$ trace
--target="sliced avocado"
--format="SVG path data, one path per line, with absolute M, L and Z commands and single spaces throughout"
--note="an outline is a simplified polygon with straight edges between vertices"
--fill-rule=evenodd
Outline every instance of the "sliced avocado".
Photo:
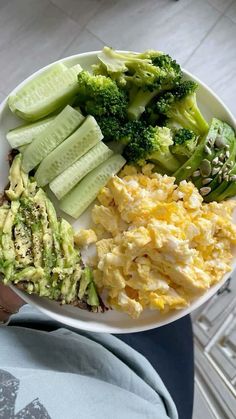
M 81 300 L 85 297 L 86 294 L 87 298 L 87 303 L 91 306 L 95 307 L 99 306 L 99 301 L 95 285 L 93 281 L 93 277 L 92 270 L 88 267 L 86 267 L 83 271 L 82 273 L 79 290 L 79 294 L 78 295 Z
M 87 296 L 87 302 L 90 306 L 94 307 L 98 307 L 100 303 L 99 304 L 99 300 L 95 285 L 93 281 L 88 285 Z
M 80 281 L 82 270 L 81 266 L 77 263 L 75 266 L 74 272 L 70 275 L 72 276 L 66 275 L 65 274 L 65 278 L 62 284 L 61 291 L 61 295 L 64 303 L 68 304 L 76 300 L 77 296 L 78 281 L 79 282 Z
M 22 281 L 27 282 L 27 286 L 26 284 L 25 289 L 28 293 L 36 293 L 40 296 L 45 297 L 51 297 L 51 293 L 49 285 L 48 286 L 47 276 L 44 269 L 41 267 L 36 267 L 38 268 L 31 266 L 33 267 L 28 267 L 18 272 L 13 275 L 12 280 L 15 284 L 17 284 Z
M 73 267 L 76 262 L 78 257 L 78 253 L 75 248 L 74 245 L 74 232 L 72 227 L 66 220 L 62 219 L 60 223 L 60 230 L 61 244 L 63 253 L 63 257 L 64 265 L 66 268 L 71 267 Z
M 32 245 L 32 237 L 31 230 L 23 221 L 19 219 L 14 227 L 13 234 L 14 234 L 15 248 L 15 252 L 16 268 L 21 268 L 33 264 Z
M 56 264 L 57 266 L 62 268 L 63 266 L 63 261 L 61 249 L 60 240 L 60 227 L 59 223 L 57 219 L 57 215 L 54 207 L 50 200 L 46 197 L 46 206 L 48 217 L 50 227 L 52 232 L 54 249 L 56 257 Z
M 218 168 L 216 162 L 218 161 L 223 165 L 224 160 L 227 160 L 226 153 L 228 149 L 230 155 L 233 150 L 234 142 L 234 132 L 229 125 L 225 123 L 220 121 L 222 125 L 218 129 L 218 133 L 220 132 L 220 138 L 218 134 L 216 135 L 223 141 L 222 144 L 223 146 L 220 148 L 215 147 L 215 142 L 211 148 L 211 155 L 208 156 L 207 160 L 209 163 L 209 167 L 210 171 L 209 175 L 207 174 L 204 178 L 202 175 L 202 167 L 203 161 L 198 168 L 200 173 L 199 177 L 192 177 L 191 180 L 199 190 L 204 184 L 204 180 L 206 177 L 213 178 L 217 176 L 216 171 L 222 167 L 219 166 Z M 221 158 L 223 154 L 223 159 Z
M 3 273 L 4 273 L 4 257 L 2 245 L 2 239 L 3 227 L 5 223 L 6 218 L 9 208 L 8 206 L 3 206 L 1 207 L 0 208 L 0 272 Z
M 204 201 L 206 202 L 210 202 L 214 200 L 218 200 L 217 197 L 226 189 L 228 185 L 230 180 L 230 176 L 231 176 L 235 173 L 236 173 L 235 161 L 236 149 L 236 141 L 234 141 L 234 144 L 233 149 L 230 155 L 230 156 L 226 162 L 222 167 L 222 174 L 220 171 L 219 173 L 209 185 L 206 185 L 211 188 L 211 192 L 205 196 L 204 197 Z M 233 165 L 233 169 L 229 169 L 232 168 Z
M 172 175 L 176 178 L 176 182 L 178 183 L 183 180 L 187 180 L 199 167 L 203 159 L 208 159 L 209 155 L 208 149 L 210 148 L 209 144 L 213 144 L 218 134 L 220 129 L 221 131 L 222 123 L 219 119 L 213 118 L 208 133 L 201 139 L 192 156 Z M 209 152 L 212 153 L 212 151 Z
M 21 209 L 22 215 L 28 228 L 30 228 L 32 233 L 32 253 L 35 267 L 43 267 L 43 231 L 41 221 L 41 214 L 39 210 L 35 206 L 33 198 L 26 196 L 20 199 L 21 205 Z
M 11 203 L 5 202 L 0 208 L 0 271 L 4 277 L 4 283 L 20 283 L 26 292 L 33 293 L 69 304 L 78 301 L 79 288 L 85 307 L 88 300 L 90 305 L 96 307 L 99 303 L 90 269 L 86 267 L 84 282 L 80 283 L 83 266 L 79 251 L 74 242 L 74 231 L 70 224 L 64 220 L 58 221 L 55 209 L 43 190 L 38 188 L 34 180 L 23 173 L 20 166 L 21 158 L 19 154 L 14 160 L 10 172 L 10 186 L 7 193 Z
M 23 172 L 21 168 L 22 159 L 22 155 L 18 154 L 14 159 L 12 164 L 10 168 L 9 175 L 10 186 L 8 190 L 6 190 L 6 194 L 10 200 L 18 200 L 21 195 L 27 186 L 28 180 L 28 175 Z
M 8 210 L 2 232 L 2 245 L 3 257 L 5 261 L 5 278 L 4 282 L 6 283 L 10 279 L 12 274 L 14 270 L 15 256 L 15 249 L 13 236 L 12 231 L 13 227 L 15 223 L 20 204 L 20 201 L 11 201 L 11 208 Z
M 79 292 L 78 295 L 79 299 L 83 299 L 86 292 L 88 286 L 93 279 L 92 273 L 90 268 L 88 267 L 86 267 L 83 271 L 81 277 L 79 288 Z
M 52 230 L 49 223 L 46 204 L 47 199 L 45 194 L 43 190 L 39 189 L 35 196 L 33 197 L 34 207 L 34 214 L 40 213 L 40 220 L 43 233 L 42 242 L 43 240 L 43 264 L 46 269 L 51 269 L 55 264 L 55 255 L 53 245 L 53 239 Z

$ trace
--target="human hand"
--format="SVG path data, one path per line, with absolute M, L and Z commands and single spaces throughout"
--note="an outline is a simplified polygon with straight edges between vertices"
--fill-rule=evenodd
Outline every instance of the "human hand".
M 8 320 L 11 314 L 14 314 L 18 312 L 21 306 L 25 304 L 25 302 L 16 294 L 8 287 L 6 286 L 0 281 L 0 325 L 2 321 L 2 323 L 6 323 Z

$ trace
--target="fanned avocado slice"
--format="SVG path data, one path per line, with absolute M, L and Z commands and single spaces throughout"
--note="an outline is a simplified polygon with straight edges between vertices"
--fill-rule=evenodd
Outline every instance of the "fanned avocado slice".
M 52 232 L 53 242 L 54 249 L 56 258 L 56 264 L 57 266 L 62 268 L 63 266 L 63 260 L 60 241 L 61 243 L 60 232 L 60 225 L 58 221 L 56 212 L 54 207 L 50 200 L 46 197 L 45 202 L 46 202 L 46 206 L 48 217 L 50 227 Z
M 192 180 L 198 189 L 211 182 L 205 183 L 208 177 L 210 181 L 217 177 L 218 173 L 222 170 L 224 165 L 229 162 L 229 158 L 234 151 L 234 145 L 235 141 L 233 129 L 227 124 L 223 122 L 219 121 L 220 122 L 217 135 L 212 143 L 211 152 L 207 159 L 209 169 L 209 173 L 204 173 L 204 161 L 200 163 L 199 170 L 199 176 L 197 177 L 192 176 Z
M 211 189 L 212 192 L 211 192 L 205 196 L 204 197 L 205 202 L 210 202 L 217 199 L 218 194 L 226 188 L 227 184 L 227 179 L 229 180 L 231 176 L 230 174 L 235 163 L 236 147 L 236 142 L 234 137 L 233 140 L 233 145 L 231 153 L 229 157 L 223 165 L 221 170 L 213 180 L 214 181 L 210 182 L 207 186 Z M 219 191 L 216 190 L 219 188 Z
M 6 194 L 11 201 L 16 200 L 18 200 L 24 191 L 27 186 L 28 180 L 28 175 L 22 171 L 21 165 L 22 161 L 22 155 L 18 154 L 14 159 L 10 168 L 9 175 L 10 186 L 8 190 L 6 190 Z
M 87 303 L 93 307 L 96 307 L 100 305 L 99 300 L 95 285 L 93 280 L 93 276 L 92 272 L 90 268 L 86 267 L 83 271 L 80 283 L 79 292 L 78 297 L 82 300 L 85 296 L 86 294 L 87 298 Z
M 208 159 L 210 152 L 212 151 L 209 151 L 211 142 L 213 143 L 217 136 L 218 132 L 222 125 L 222 122 L 215 118 L 213 118 L 208 133 L 201 139 L 192 156 L 172 175 L 176 178 L 176 182 L 179 183 L 180 181 L 189 179 L 193 174 L 199 167 L 203 159 Z
M 48 218 L 46 202 L 46 197 L 44 191 L 41 189 L 39 189 L 33 199 L 34 204 L 34 208 L 33 210 L 35 214 L 39 211 L 41 224 L 43 232 L 43 238 L 42 236 L 43 246 L 43 265 L 47 271 L 54 267 L 55 263 L 55 256 L 53 244 L 53 237 L 52 230 Z
M 9 206 L 4 206 L 0 207 L 0 272 L 4 274 L 4 256 L 3 252 L 2 241 L 3 227 L 5 223 L 6 218 L 9 208 Z
M 73 267 L 77 261 L 78 253 L 75 248 L 74 243 L 74 232 L 72 226 L 64 219 L 62 219 L 60 223 L 60 231 L 61 243 L 64 261 L 64 265 L 66 268 Z
M 4 263 L 4 268 L 5 266 L 4 272 L 5 276 L 4 281 L 6 283 L 10 280 L 14 270 L 15 260 L 15 248 L 13 235 L 12 231 L 17 218 L 17 214 L 19 209 L 20 203 L 19 201 L 12 201 L 11 206 L 6 216 L 2 231 L 2 235 L 1 239 Z
M 79 250 L 74 243 L 74 229 L 65 219 L 59 220 L 53 205 L 42 189 L 38 188 L 33 178 L 28 177 L 21 169 L 21 155 L 17 155 L 13 161 L 10 171 L 10 186 L 6 193 L 9 200 L 0 207 L 0 271 L 4 276 L 4 283 L 12 282 L 29 293 L 33 293 L 68 304 L 72 304 L 92 310 L 100 305 L 90 269 L 86 267 L 83 276 L 87 280 L 81 283 L 81 276 L 84 269 Z M 81 300 L 79 296 L 79 291 L 83 289 Z

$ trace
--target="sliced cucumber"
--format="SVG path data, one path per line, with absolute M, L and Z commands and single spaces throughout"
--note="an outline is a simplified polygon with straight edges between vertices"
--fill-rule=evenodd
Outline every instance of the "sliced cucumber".
M 114 153 L 103 142 L 99 142 L 71 166 L 54 179 L 50 184 L 50 188 L 59 200 L 63 198 L 78 182 L 90 172 L 110 157 Z
M 47 156 L 42 162 L 36 171 L 35 178 L 39 186 L 44 186 L 53 180 L 57 176 L 65 170 L 71 165 L 79 158 L 82 156 L 97 143 L 102 140 L 103 136 L 99 126 L 96 121 L 92 116 L 88 116 L 85 121 L 80 128 L 79 128 L 68 138 L 58 147 Z
M 80 124 L 84 118 L 81 113 L 71 107 L 72 106 L 67 105 L 44 130 L 39 133 L 35 138 L 31 144 L 29 144 L 24 152 L 22 166 L 24 171 L 27 173 L 35 167 L 52 151 L 74 131 Z
M 91 172 L 71 191 L 60 201 L 60 207 L 64 212 L 68 214 L 74 218 L 78 218 L 87 208 L 93 201 L 97 196 L 101 188 L 106 185 L 109 179 L 118 172 L 119 172 L 126 162 L 124 158 L 120 155 L 113 155 L 107 160 Z
M 30 121 L 35 121 L 53 112 L 57 109 L 67 104 L 76 93 L 78 88 L 77 76 L 82 69 L 80 65 L 78 64 L 70 68 L 68 68 L 63 64 L 58 63 L 53 66 L 38 76 L 31 80 L 14 94 L 10 95 L 8 101 L 9 107 L 11 111 L 19 116 L 23 119 Z
M 6 136 L 7 139 L 9 143 L 12 148 L 18 148 L 22 146 L 26 145 L 32 142 L 33 139 L 42 131 L 55 119 L 55 115 L 54 115 L 41 120 L 31 124 L 25 124 L 18 127 L 9 131 Z

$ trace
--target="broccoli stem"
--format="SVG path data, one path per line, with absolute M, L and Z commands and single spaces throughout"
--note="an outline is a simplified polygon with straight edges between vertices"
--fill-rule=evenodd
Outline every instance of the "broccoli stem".
M 176 171 L 181 165 L 181 164 L 171 153 L 171 152 L 163 154 L 156 152 L 158 153 L 154 153 L 151 157 L 151 160 L 155 161 L 155 160 L 159 163 L 167 170 L 172 173 Z
M 140 89 L 130 103 L 127 110 L 129 119 L 132 120 L 138 120 L 141 116 L 149 102 L 156 96 L 158 92 L 157 90 L 151 91 L 144 91 Z
M 186 118 L 189 122 L 189 127 L 186 128 L 192 129 L 195 133 L 202 135 L 203 135 L 208 131 L 209 127 L 208 123 L 206 121 L 198 108 L 199 107 L 194 107 L 185 111 Z

